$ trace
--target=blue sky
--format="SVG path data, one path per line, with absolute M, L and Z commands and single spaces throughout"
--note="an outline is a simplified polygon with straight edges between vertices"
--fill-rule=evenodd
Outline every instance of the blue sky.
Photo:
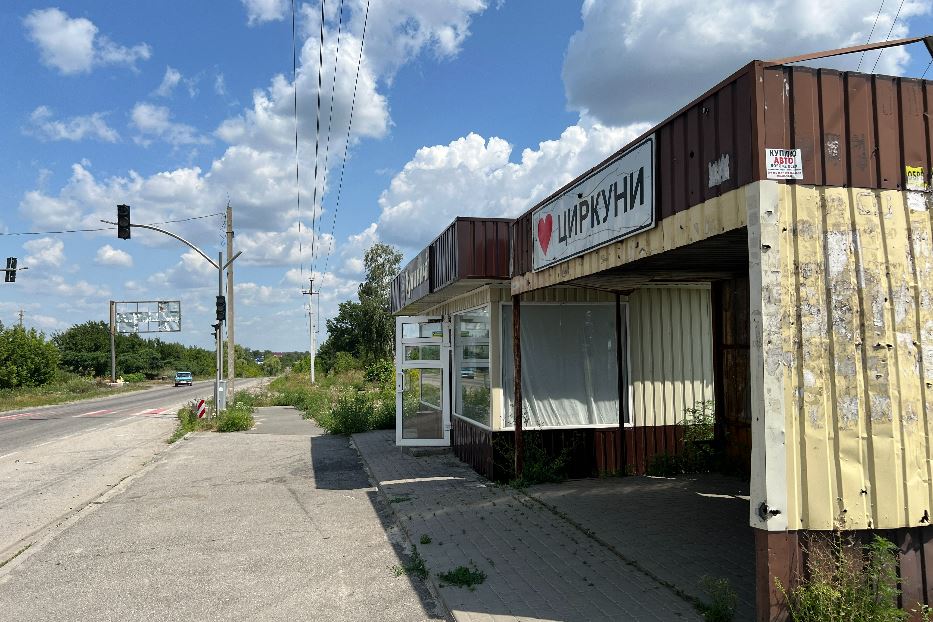
M 371 0 L 337 220 L 333 220 L 367 0 L 326 0 L 319 179 L 313 175 L 321 4 L 298 2 L 301 214 L 296 210 L 291 20 L 291 2 L 276 0 L 213 2 L 42 3 L 8 0 L 0 9 L 2 150 L 0 173 L 0 255 L 16 255 L 28 268 L 13 285 L 0 283 L 0 322 L 12 323 L 23 308 L 26 324 L 50 332 L 90 319 L 106 319 L 108 300 L 182 299 L 184 322 L 179 341 L 208 346 L 216 272 L 170 238 L 134 229 L 132 241 L 117 240 L 115 232 L 25 236 L 8 234 L 97 227 L 122 202 L 132 205 L 134 222 L 158 222 L 221 212 L 229 199 L 234 208 L 238 248 L 244 251 L 237 269 L 238 342 L 251 347 L 288 350 L 306 347 L 307 325 L 301 288 L 313 272 L 320 290 L 322 320 L 356 292 L 363 250 L 378 239 L 399 246 L 409 258 L 457 215 L 516 215 L 748 61 L 852 44 L 933 32 L 930 2 L 889 0 L 834 2 L 797 0 L 733 2 L 571 0 Z M 922 44 L 885 52 L 876 65 L 879 72 L 919 76 L 930 61 Z M 166 225 L 215 255 L 221 240 L 222 218 L 212 217 Z M 834 61 L 836 67 L 872 69 L 875 55 Z M 323 168 L 332 93 L 333 109 L 325 179 Z M 315 184 L 320 198 L 312 218 Z

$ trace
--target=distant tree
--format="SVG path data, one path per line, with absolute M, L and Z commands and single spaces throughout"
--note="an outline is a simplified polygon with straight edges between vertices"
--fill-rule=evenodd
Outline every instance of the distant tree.
M 51 381 L 55 376 L 59 360 L 59 352 L 53 343 L 46 340 L 45 335 L 33 329 L 27 330 L 19 326 L 4 328 L 0 322 L 0 388 L 6 389 L 22 387 L 41 386 Z
M 366 277 L 358 289 L 358 301 L 344 301 L 339 304 L 337 315 L 326 322 L 329 337 L 320 350 L 321 364 L 328 372 L 338 367 L 347 367 L 349 359 L 337 356 L 341 353 L 346 353 L 356 360 L 366 363 L 391 357 L 394 339 L 394 320 L 389 307 L 391 282 L 399 272 L 402 256 L 398 250 L 389 245 L 378 243 L 368 249 L 364 255 Z
M 60 366 L 64 369 L 81 375 L 104 376 L 109 373 L 110 361 L 110 354 L 109 328 L 103 321 L 89 321 L 82 324 L 75 325 L 66 330 L 53 335 L 52 340 L 60 352 L 61 358 Z

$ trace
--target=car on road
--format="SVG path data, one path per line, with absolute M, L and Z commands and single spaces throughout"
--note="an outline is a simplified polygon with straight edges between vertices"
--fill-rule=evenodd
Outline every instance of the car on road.
M 193 377 L 191 372 L 183 371 L 179 371 L 175 373 L 174 382 L 174 386 L 185 385 L 191 386 L 193 382 Z

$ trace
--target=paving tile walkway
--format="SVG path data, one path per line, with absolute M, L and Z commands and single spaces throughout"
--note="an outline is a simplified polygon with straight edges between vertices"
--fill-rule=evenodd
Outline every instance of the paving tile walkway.
M 393 432 L 380 431 L 354 435 L 353 440 L 371 474 L 397 514 L 403 529 L 424 559 L 440 595 L 458 621 L 554 620 L 569 621 L 622 620 L 676 621 L 701 619 L 691 604 L 664 585 L 635 568 L 608 547 L 591 538 L 574 525 L 518 491 L 491 484 L 449 454 L 414 457 L 401 452 L 394 444 Z M 443 585 L 438 574 L 472 563 L 488 577 L 473 590 Z M 424 535 L 431 543 L 418 544 Z
M 736 620 L 753 620 L 755 616 L 755 564 L 754 535 L 748 519 L 748 482 L 739 479 L 713 475 L 672 478 L 628 477 L 579 480 L 535 486 L 527 490 L 529 495 L 547 504 L 581 526 L 593 532 L 597 538 L 654 575 L 701 600 L 707 597 L 701 583 L 704 576 L 728 579 L 737 596 Z

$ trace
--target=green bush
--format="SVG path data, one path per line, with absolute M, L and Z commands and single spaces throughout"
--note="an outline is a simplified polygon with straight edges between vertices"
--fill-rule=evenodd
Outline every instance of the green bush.
M 394 429 L 396 425 L 396 403 L 394 390 L 384 390 L 379 393 L 373 408 L 373 412 L 370 424 L 370 428 L 375 430 L 382 429 Z
M 775 579 L 778 589 L 785 595 L 792 622 L 897 622 L 909 619 L 909 613 L 897 607 L 899 577 L 897 572 L 898 548 L 877 534 L 869 544 L 860 547 L 837 532 L 827 538 L 814 538 L 808 546 L 807 577 L 788 593 L 779 580 Z
M 48 384 L 55 377 L 59 360 L 59 351 L 53 343 L 46 340 L 45 335 L 33 329 L 27 330 L 18 326 L 6 329 L 0 323 L 0 388 L 7 389 L 23 387 L 34 387 Z
M 146 380 L 145 374 L 137 372 L 138 373 L 132 373 L 124 374 L 122 377 L 125 382 L 135 383 L 142 382 Z
M 318 422 L 330 433 L 348 435 L 370 430 L 372 421 L 375 415 L 373 400 L 366 392 L 351 390 L 339 395 L 335 405 L 328 415 Z
M 365 379 L 369 382 L 371 382 L 386 386 L 394 384 L 395 369 L 391 360 L 381 359 L 367 365 L 365 372 Z
M 359 361 L 349 353 L 340 351 L 336 353 L 332 371 L 334 373 L 340 373 L 359 369 L 360 367 Z
M 218 432 L 227 432 L 246 431 L 251 429 L 255 423 L 252 413 L 252 407 L 244 403 L 240 402 L 228 407 L 217 419 L 215 429 Z

